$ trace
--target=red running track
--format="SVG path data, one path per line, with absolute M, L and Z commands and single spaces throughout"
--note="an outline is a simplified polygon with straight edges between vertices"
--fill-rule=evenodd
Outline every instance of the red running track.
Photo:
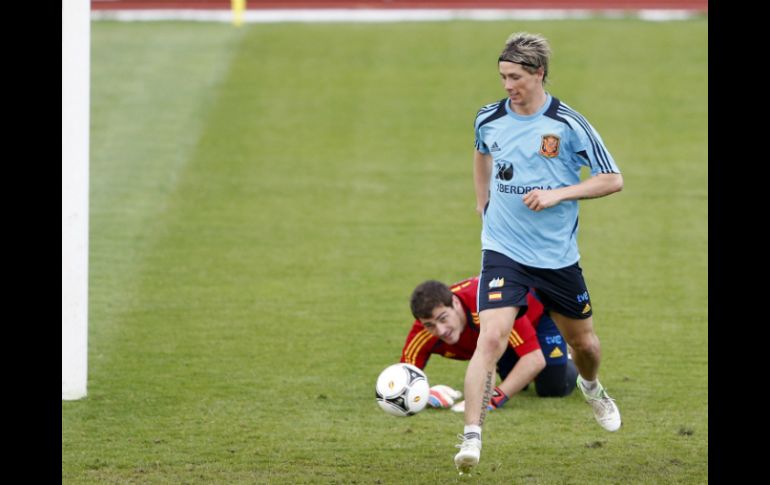
M 466 0 L 381 0 L 359 1 L 309 0 L 293 0 L 275 1 L 247 0 L 247 9 L 382 9 L 559 9 L 616 10 L 637 10 L 648 9 L 708 11 L 708 0 L 482 0 L 478 1 Z M 231 0 L 92 0 L 91 6 L 92 10 L 174 9 L 231 9 Z

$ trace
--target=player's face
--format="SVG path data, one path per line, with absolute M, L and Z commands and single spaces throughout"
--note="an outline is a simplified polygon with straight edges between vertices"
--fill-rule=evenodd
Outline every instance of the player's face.
M 516 111 L 516 107 L 527 108 L 538 99 L 543 89 L 542 83 L 543 75 L 543 69 L 539 68 L 535 74 L 528 73 L 523 66 L 516 63 L 505 61 L 499 62 L 499 70 L 503 86 L 508 94 L 511 106 Z
M 457 297 L 453 297 L 453 306 L 441 306 L 434 308 L 431 318 L 424 319 L 420 319 L 426 330 L 446 343 L 451 345 L 457 343 L 465 326 L 465 314 L 462 305 Z

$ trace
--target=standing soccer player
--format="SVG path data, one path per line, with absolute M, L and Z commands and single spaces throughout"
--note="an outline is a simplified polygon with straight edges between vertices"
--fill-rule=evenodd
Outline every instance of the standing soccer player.
M 505 349 L 512 324 L 519 312 L 526 312 L 528 287 L 535 287 L 539 297 L 573 351 L 574 361 L 579 371 L 578 384 L 600 425 L 608 431 L 616 431 L 622 423 L 618 409 L 599 382 L 600 343 L 594 332 L 590 297 L 581 270 L 577 245 L 578 200 L 602 197 L 622 190 L 623 180 L 618 168 L 599 135 L 583 116 L 544 90 L 549 67 L 550 47 L 544 36 L 515 32 L 508 39 L 498 61 L 499 72 L 507 98 L 480 108 L 475 121 L 476 149 L 474 155 L 474 181 L 478 210 L 482 219 L 482 271 L 477 295 L 480 325 L 477 347 L 468 365 L 465 381 L 465 425 L 463 437 L 454 461 L 461 474 L 479 463 L 481 448 L 481 430 L 494 386 L 495 365 Z M 580 182 L 581 166 L 588 166 L 592 177 Z

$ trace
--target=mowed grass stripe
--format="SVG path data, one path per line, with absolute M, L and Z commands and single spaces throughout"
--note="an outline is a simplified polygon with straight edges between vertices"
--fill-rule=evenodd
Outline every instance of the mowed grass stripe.
M 162 216 L 168 209 L 168 198 L 176 189 L 180 175 L 195 151 L 207 112 L 216 96 L 218 84 L 226 71 L 239 35 L 235 30 L 216 25 L 200 26 L 198 30 L 180 28 L 183 24 L 171 29 L 144 24 L 94 23 L 93 30 L 91 145 L 91 244 L 90 248 L 91 334 L 99 345 L 92 346 L 93 370 L 110 354 L 103 348 L 114 340 L 120 340 L 121 314 L 136 307 L 136 280 L 141 272 L 148 269 L 145 260 L 147 253 L 163 231 Z
M 63 443 L 71 443 L 71 437 L 87 436 L 91 457 L 79 465 L 99 471 L 106 462 L 129 468 L 139 462 L 125 448 L 126 444 L 140 445 L 147 440 L 142 424 L 154 411 L 154 403 L 158 396 L 149 391 L 158 372 L 147 372 L 145 357 L 149 352 L 139 324 L 143 315 L 155 312 L 145 299 L 140 286 L 147 274 L 158 270 L 150 260 L 150 254 L 165 230 L 164 215 L 168 210 L 168 201 L 195 150 L 221 78 L 225 75 L 240 33 L 221 25 L 198 25 L 195 30 L 178 23 L 172 25 L 107 23 L 94 23 L 92 32 L 90 276 L 89 355 L 89 396 L 85 402 L 63 404 L 63 409 L 78 419 L 62 420 Z M 154 339 L 173 348 L 173 338 L 163 338 L 162 334 Z M 66 451 L 81 455 L 83 449 L 66 447 Z M 96 422 L 94 416 L 108 416 L 106 421 Z M 63 478 L 67 476 L 63 460 Z

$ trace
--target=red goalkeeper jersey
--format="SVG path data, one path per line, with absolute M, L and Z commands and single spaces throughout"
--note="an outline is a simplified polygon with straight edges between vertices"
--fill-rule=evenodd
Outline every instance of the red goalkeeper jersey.
M 469 360 L 475 351 L 479 330 L 479 319 L 477 307 L 477 290 L 479 279 L 475 276 L 450 286 L 450 290 L 459 298 L 466 313 L 467 319 L 467 324 L 456 344 L 450 345 L 429 333 L 419 320 L 415 320 L 409 333 L 403 348 L 400 362 L 412 364 L 424 369 L 431 354 L 438 354 L 448 358 L 459 360 Z M 514 326 L 508 339 L 508 346 L 514 350 L 520 357 L 541 347 L 534 329 L 537 325 L 543 313 L 543 306 L 530 292 L 527 296 L 528 308 L 527 314 L 515 320 Z

